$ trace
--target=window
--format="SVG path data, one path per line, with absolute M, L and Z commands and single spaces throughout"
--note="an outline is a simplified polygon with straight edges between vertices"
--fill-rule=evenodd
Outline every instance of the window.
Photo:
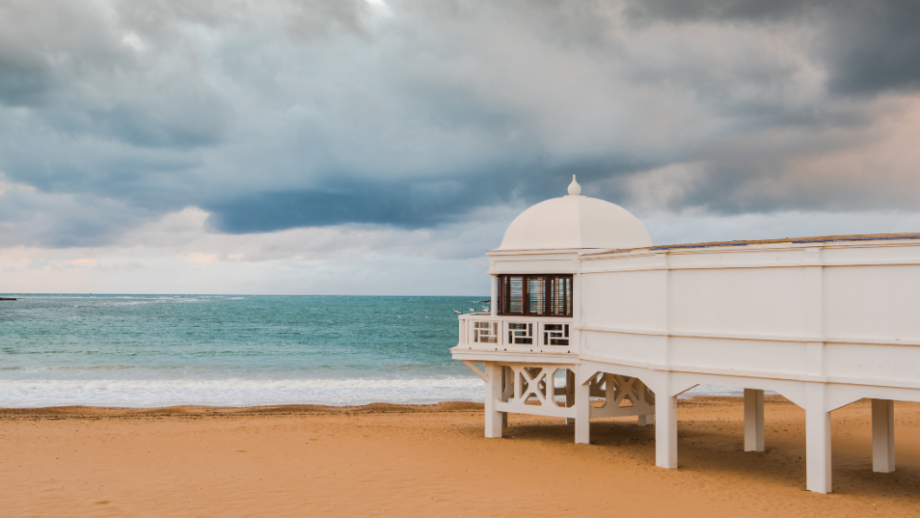
M 503 315 L 528 315 L 572 317 L 573 275 L 500 275 L 498 280 L 499 284 L 499 313 Z

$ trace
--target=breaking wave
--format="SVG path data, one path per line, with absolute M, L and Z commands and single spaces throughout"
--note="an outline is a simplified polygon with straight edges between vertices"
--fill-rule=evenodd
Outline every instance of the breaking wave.
M 234 379 L 218 380 L 0 380 L 0 407 L 22 408 L 77 405 L 145 408 L 180 405 L 245 406 L 288 404 L 357 405 L 379 402 L 403 404 L 428 404 L 445 401 L 483 401 L 484 383 L 477 378 L 443 378 L 439 379 L 307 379 L 261 380 Z

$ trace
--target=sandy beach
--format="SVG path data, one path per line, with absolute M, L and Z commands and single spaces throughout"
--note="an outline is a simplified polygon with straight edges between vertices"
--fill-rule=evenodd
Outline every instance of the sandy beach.
M 920 404 L 896 403 L 897 473 L 880 475 L 871 471 L 870 407 L 865 400 L 833 412 L 834 495 L 805 492 L 804 411 L 779 397 L 767 398 L 765 412 L 767 453 L 743 453 L 741 400 L 737 398 L 696 398 L 679 402 L 679 471 L 654 468 L 654 427 L 637 427 L 633 418 L 593 421 L 591 445 L 573 445 L 573 428 L 556 419 L 511 415 L 504 439 L 483 439 L 481 404 L 453 403 L 425 406 L 374 405 L 338 408 L 307 406 L 243 408 L 178 407 L 150 410 L 80 408 L 0 410 L 0 517 L 55 516 L 292 516 L 609 516 L 622 513 L 629 516 L 733 517 L 742 516 L 916 516 L 920 498 Z

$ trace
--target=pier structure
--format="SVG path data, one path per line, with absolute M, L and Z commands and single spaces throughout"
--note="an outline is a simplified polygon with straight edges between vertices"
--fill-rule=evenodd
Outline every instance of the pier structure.
M 744 451 L 764 451 L 764 390 L 780 394 L 806 411 L 806 489 L 820 493 L 832 492 L 830 412 L 864 398 L 871 398 L 873 471 L 884 473 L 895 471 L 894 401 L 920 401 L 920 234 L 846 236 L 654 246 L 641 222 L 622 207 L 582 195 L 574 178 L 568 196 L 547 200 L 524 211 L 509 227 L 500 248 L 488 252 L 492 282 L 491 313 L 460 315 L 458 344 L 451 349 L 453 358 L 464 362 L 485 381 L 485 437 L 500 437 L 509 412 L 574 419 L 576 443 L 590 443 L 590 418 L 635 416 L 639 426 L 655 423 L 656 465 L 673 470 L 678 467 L 677 397 L 698 385 L 733 387 L 744 391 Z

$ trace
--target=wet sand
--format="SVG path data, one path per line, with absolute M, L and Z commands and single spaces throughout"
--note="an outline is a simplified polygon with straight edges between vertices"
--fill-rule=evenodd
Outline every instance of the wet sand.
M 79 408 L 0 410 L 0 517 L 125 516 L 299 517 L 304 516 L 596 516 L 736 517 L 741 516 L 916 516 L 920 510 L 920 404 L 895 403 L 897 472 L 879 475 L 871 471 L 870 408 L 866 400 L 833 412 L 834 495 L 821 495 L 805 492 L 804 412 L 781 398 L 768 396 L 765 407 L 767 453 L 743 453 L 742 402 L 737 398 L 696 398 L 679 402 L 679 471 L 654 468 L 654 427 L 637 427 L 634 418 L 592 421 L 592 445 L 573 445 L 573 427 L 557 419 L 511 415 L 504 439 L 484 439 L 482 405 L 455 403 L 426 406 L 375 405 L 344 408 L 301 406 L 246 408 L 179 407 L 151 410 Z

